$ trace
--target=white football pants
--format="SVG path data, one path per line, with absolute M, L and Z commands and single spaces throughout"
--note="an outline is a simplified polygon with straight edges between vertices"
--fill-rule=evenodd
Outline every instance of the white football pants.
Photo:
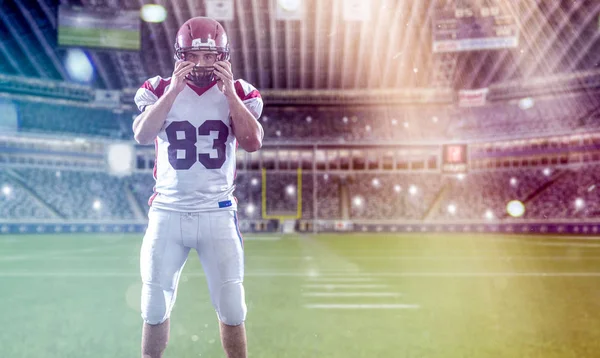
M 243 240 L 239 230 L 236 211 L 221 211 L 186 213 L 164 210 L 151 207 L 148 214 L 149 222 L 141 247 L 140 264 L 142 283 L 141 309 L 143 318 L 146 323 L 155 325 L 164 322 L 169 316 L 176 300 L 177 288 L 181 274 L 191 248 L 196 250 L 206 276 L 211 300 L 220 320 L 225 324 L 235 326 L 244 322 L 246 315 L 246 308 L 243 284 L 244 269 Z

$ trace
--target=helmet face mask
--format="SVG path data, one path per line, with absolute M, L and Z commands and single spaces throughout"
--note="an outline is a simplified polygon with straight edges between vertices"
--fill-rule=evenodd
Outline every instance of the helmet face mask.
M 190 61 L 196 63 L 192 71 L 185 77 L 199 87 L 205 87 L 217 80 L 217 78 L 214 73 L 214 62 L 229 59 L 224 53 L 211 50 L 209 51 L 204 49 L 200 50 L 194 48 L 188 50 L 176 51 L 176 60 Z M 215 60 L 212 65 L 206 65 L 207 62 L 198 61 L 198 58 L 208 53 L 216 55 Z M 202 51 L 199 54 L 198 51 Z
M 216 54 L 216 61 L 222 61 L 229 60 L 229 45 L 226 33 L 221 25 L 213 19 L 204 17 L 196 17 L 187 21 L 182 25 L 177 34 L 175 45 L 175 59 L 185 61 L 188 53 L 199 51 L 210 52 Z M 205 66 L 196 64 L 192 72 L 185 77 L 199 87 L 206 87 L 217 79 L 214 73 L 214 66 Z

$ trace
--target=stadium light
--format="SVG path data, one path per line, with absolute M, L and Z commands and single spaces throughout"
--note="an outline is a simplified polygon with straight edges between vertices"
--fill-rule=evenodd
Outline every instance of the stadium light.
M 281 131 L 279 130 L 276 131 L 276 136 L 280 137 L 281 135 Z
M 391 124 L 394 126 L 396 126 L 398 122 L 397 119 L 396 120 L 395 118 L 391 120 Z
M 551 175 L 551 171 L 550 168 L 546 168 L 543 170 L 543 174 L 546 176 L 550 176 Z
M 68 73 L 72 80 L 85 83 L 91 81 L 93 77 L 94 71 L 93 67 L 90 61 L 85 53 L 81 49 L 77 49 L 68 49 L 65 62 L 65 66 Z
M 55 178 L 60 178 L 61 176 L 61 172 L 60 171 L 56 171 L 55 176 L 57 177 Z
M 461 181 L 464 180 L 465 176 L 465 174 L 464 173 L 460 173 L 456 175 L 457 179 Z
M 575 207 L 578 209 L 582 209 L 585 205 L 585 201 L 581 198 L 577 198 L 575 201 Z
M 348 117 L 346 116 L 345 115 L 342 119 L 343 123 L 346 123 L 344 124 L 348 123 Z
M 450 214 L 455 214 L 457 209 L 457 208 L 455 204 L 452 204 L 448 205 L 447 209 Z
M 532 97 L 526 97 L 528 98 L 524 98 L 519 101 L 519 106 L 522 110 L 526 110 L 531 108 L 534 106 L 535 102 Z
M 370 125 L 366 125 L 365 128 L 366 131 L 369 132 L 371 131 L 371 126 Z
M 294 185 L 288 185 L 286 188 L 286 194 L 290 196 L 293 196 L 295 193 L 295 189 L 296 189 Z
M 432 118 L 432 122 L 435 123 L 439 122 L 438 121 L 438 117 L 437 116 L 433 116 Z
M 267 117 L 266 115 L 262 117 L 262 121 L 264 122 L 268 122 L 268 118 L 269 120 L 268 115 Z
M 247 205 L 245 210 L 247 215 L 251 215 L 255 212 L 255 208 L 253 204 L 249 204 Z
M 372 181 L 372 186 L 376 188 L 378 188 L 380 186 L 380 182 L 378 178 L 374 178 Z
M 306 119 L 307 122 L 310 123 L 312 122 L 312 117 L 311 116 L 307 116 Z
M 251 185 L 253 186 L 257 186 L 259 184 L 259 180 L 256 178 L 252 178 L 251 181 Z
M 354 206 L 359 207 L 361 207 L 363 204 L 363 199 L 359 196 L 357 196 L 353 198 L 353 202 Z
M 323 178 L 326 182 L 329 178 L 329 175 L 328 174 L 324 174 Z
M 130 175 L 134 167 L 135 155 L 135 150 L 131 144 L 121 143 L 116 143 L 108 146 L 106 156 L 110 174 L 117 176 L 121 176 Z
M 415 74 L 418 73 L 418 68 L 414 67 L 416 68 L 413 68 L 413 71 Z
M 102 205 L 100 200 L 94 200 L 93 205 L 93 209 L 97 211 L 101 209 Z
M 301 3 L 301 0 L 278 0 L 278 2 L 282 9 L 287 10 L 285 11 L 293 12 L 297 11 L 300 7 Z
M 2 191 L 5 196 L 9 196 L 12 192 L 12 188 L 8 185 L 4 185 L 2 188 Z
M 507 204 L 506 209 L 509 215 L 513 217 L 522 217 L 525 212 L 525 207 L 523 203 L 521 201 L 517 200 L 512 200 Z
M 486 219 L 491 220 L 494 218 L 494 214 L 493 214 L 492 210 L 490 210 L 488 209 L 485 214 Z
M 510 185 L 514 187 L 517 186 L 518 182 L 516 178 L 514 177 L 513 176 L 510 180 Z
M 413 195 L 417 195 L 416 194 L 418 190 L 418 189 L 415 185 L 411 185 L 409 188 L 409 194 Z
M 408 128 L 409 127 L 409 123 L 405 121 L 403 124 L 404 126 L 404 128 Z
M 402 189 L 400 185 L 394 185 L 394 191 L 398 193 L 400 193 Z
M 141 8 L 140 12 L 140 16 L 143 21 L 153 23 L 160 23 L 166 20 L 167 14 L 167 10 L 163 6 L 156 4 L 146 4 Z

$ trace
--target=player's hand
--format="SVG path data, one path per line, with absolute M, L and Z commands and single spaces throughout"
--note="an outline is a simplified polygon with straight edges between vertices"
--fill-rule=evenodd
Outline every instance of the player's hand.
M 228 97 L 236 96 L 236 92 L 235 89 L 233 76 L 231 68 L 231 65 L 229 61 L 218 61 L 214 63 L 214 72 L 218 79 L 218 80 L 222 82 L 223 86 L 222 92 Z
M 169 89 L 173 91 L 178 94 L 185 88 L 187 81 L 185 77 L 194 70 L 195 63 L 188 61 L 177 60 L 179 61 L 176 61 L 174 70 L 171 79 L 171 83 Z

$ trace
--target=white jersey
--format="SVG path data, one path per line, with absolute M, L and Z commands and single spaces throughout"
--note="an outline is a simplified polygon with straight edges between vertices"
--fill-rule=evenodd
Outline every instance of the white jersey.
M 236 168 L 236 157 L 237 141 L 233 134 L 229 106 L 225 96 L 214 82 L 211 86 L 204 88 L 188 85 L 177 96 L 155 141 L 156 156 L 154 170 L 155 185 L 154 192 L 148 203 L 152 207 L 167 210 L 183 212 L 193 212 L 223 210 L 237 210 L 237 201 L 234 196 Z M 141 112 L 145 107 L 155 103 L 169 87 L 170 78 L 164 79 L 158 76 L 146 81 L 136 93 L 135 102 Z M 263 103 L 260 94 L 253 86 L 242 80 L 235 80 L 236 93 L 257 120 L 262 114 Z

